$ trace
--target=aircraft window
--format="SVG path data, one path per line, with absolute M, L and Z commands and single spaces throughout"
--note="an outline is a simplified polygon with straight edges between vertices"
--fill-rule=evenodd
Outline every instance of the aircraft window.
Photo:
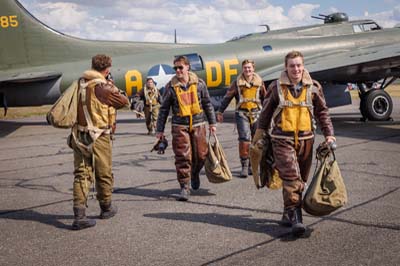
M 193 71 L 197 71 L 204 70 L 203 61 L 201 57 L 201 56 L 196 53 L 192 54 L 188 54 L 182 55 L 187 57 L 190 63 L 191 70 Z M 174 56 L 177 57 L 179 56 Z
M 363 31 L 363 30 L 360 25 L 356 24 L 358 25 L 353 25 L 353 29 L 355 33 L 358 33 Z
M 369 22 L 371 23 L 365 23 L 358 25 L 361 27 L 362 31 L 367 31 L 378 30 L 382 29 L 379 25 L 374 22 Z
M 269 45 L 265 45 L 264 47 L 263 45 L 263 49 L 265 52 L 269 52 L 272 51 L 272 47 Z
M 365 32 L 369 31 L 378 30 L 382 28 L 375 23 L 364 23 L 366 24 L 362 24 L 363 29 Z

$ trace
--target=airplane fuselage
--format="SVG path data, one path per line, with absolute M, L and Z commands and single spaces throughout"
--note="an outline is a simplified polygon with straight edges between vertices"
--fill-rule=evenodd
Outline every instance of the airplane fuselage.
M 304 54 L 305 66 L 314 78 L 323 84 L 327 102 L 336 101 L 330 106 L 337 106 L 350 103 L 346 98 L 346 83 L 372 83 L 390 77 L 400 77 L 400 28 L 383 29 L 370 20 L 330 22 L 320 25 L 314 25 L 250 34 L 224 43 L 214 44 L 179 44 L 97 41 L 85 40 L 68 36 L 51 29 L 33 17 L 18 1 L 8 0 L 1 4 L 0 19 L 0 36 L 2 40 L 0 52 L 0 95 L 3 101 L 3 105 L 16 106 L 49 104 L 54 102 L 66 88 L 86 70 L 90 68 L 91 56 L 102 52 L 113 57 L 112 75 L 117 86 L 131 96 L 143 88 L 146 78 L 150 76 L 156 81 L 159 88 L 164 87 L 174 74 L 172 63 L 175 57 L 181 55 L 188 56 L 193 71 L 207 83 L 211 96 L 220 98 L 241 71 L 241 62 L 246 59 L 254 59 L 256 66 L 256 71 L 262 78 L 266 85 L 280 77 L 281 72 L 285 70 L 284 57 L 289 51 L 298 50 Z M 329 88 L 340 91 L 333 98 Z M 218 99 L 212 103 L 217 106 Z M 338 88 L 335 84 L 342 84 Z M 388 95 L 383 96 L 388 99 Z

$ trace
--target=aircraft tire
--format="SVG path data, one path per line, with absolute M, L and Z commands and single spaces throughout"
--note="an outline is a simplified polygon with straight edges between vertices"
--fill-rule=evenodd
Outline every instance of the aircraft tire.
M 393 107 L 393 103 L 391 98 L 389 94 L 385 91 L 381 89 L 374 89 L 368 91 L 362 98 L 360 105 L 361 114 L 369 120 L 374 121 L 385 121 L 389 119 L 391 115 Z

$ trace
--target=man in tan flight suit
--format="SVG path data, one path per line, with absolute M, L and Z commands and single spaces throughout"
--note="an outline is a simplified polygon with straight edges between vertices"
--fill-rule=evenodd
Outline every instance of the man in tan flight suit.
M 144 88 L 136 94 L 135 98 L 141 99 L 144 103 L 144 112 L 146 124 L 148 131 L 148 135 L 152 135 L 155 133 L 155 129 L 161 102 L 161 95 L 157 87 L 153 78 L 150 77 L 146 79 L 146 84 Z
M 79 81 L 79 96 L 77 124 L 73 127 L 72 131 L 70 144 L 74 151 L 74 167 L 73 202 L 74 220 L 72 226 L 73 230 L 78 230 L 94 226 L 96 224 L 95 220 L 86 218 L 86 209 L 90 186 L 95 181 L 97 196 L 101 209 L 100 218 L 105 219 L 113 217 L 117 212 L 117 207 L 111 204 L 113 185 L 114 180 L 112 172 L 112 145 L 111 136 L 115 127 L 116 109 L 122 108 L 129 103 L 128 98 L 122 94 L 112 81 L 106 79 L 110 72 L 112 61 L 109 56 L 100 54 L 92 57 L 92 69 L 85 71 Z

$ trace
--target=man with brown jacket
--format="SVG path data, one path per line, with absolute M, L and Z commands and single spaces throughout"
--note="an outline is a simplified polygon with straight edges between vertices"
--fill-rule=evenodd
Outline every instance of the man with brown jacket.
M 87 218 L 85 213 L 86 209 L 90 186 L 94 181 L 96 185 L 97 197 L 101 209 L 100 216 L 101 219 L 107 219 L 113 217 L 117 212 L 117 207 L 111 204 L 113 185 L 114 180 L 112 172 L 112 144 L 111 135 L 115 129 L 115 125 L 116 109 L 121 108 L 129 103 L 128 98 L 121 93 L 114 85 L 112 81 L 106 79 L 110 72 L 112 60 L 109 56 L 99 54 L 92 58 L 92 69 L 85 71 L 79 81 L 79 94 L 77 123 L 72 130 L 70 145 L 74 151 L 74 167 L 73 202 L 74 220 L 72 226 L 73 230 L 78 230 L 94 226 L 96 224 L 95 220 Z
M 164 128 L 171 108 L 172 110 L 172 144 L 175 157 L 175 162 L 177 177 L 181 190 L 178 200 L 183 201 L 188 201 L 190 193 L 189 182 L 190 180 L 193 191 L 199 189 L 200 185 L 199 173 L 204 165 L 208 149 L 206 125 L 206 120 L 208 121 L 210 134 L 216 132 L 216 120 L 214 111 L 206 85 L 204 81 L 198 78 L 196 74 L 190 71 L 190 64 L 188 58 L 184 56 L 179 56 L 173 61 L 176 74 L 167 84 L 157 122 L 157 129 L 156 136 L 159 140 L 164 137 Z
M 293 235 L 303 235 L 306 229 L 302 220 L 302 193 L 310 171 L 312 160 L 315 127 L 314 118 L 318 123 L 327 143 L 335 142 L 333 126 L 328 111 L 321 86 L 317 81 L 311 79 L 308 71 L 304 69 L 304 57 L 299 51 L 292 51 L 285 56 L 285 69 L 278 80 L 270 84 L 261 114 L 258 127 L 252 143 L 257 142 L 263 134 L 269 134 L 271 138 L 276 168 L 283 183 L 283 191 L 284 211 L 282 219 L 283 225 L 291 226 Z
M 249 149 L 251 141 L 257 127 L 258 118 L 262 107 L 262 103 L 266 94 L 266 91 L 264 83 L 262 79 L 255 71 L 255 61 L 247 59 L 242 62 L 242 72 L 238 77 L 231 85 L 224 97 L 217 113 L 217 121 L 221 123 L 223 122 L 223 114 L 233 98 L 236 100 L 236 105 L 235 118 L 237 127 L 239 144 L 239 153 L 241 164 L 241 168 L 240 177 L 245 178 L 251 173 L 251 169 L 249 159 Z

